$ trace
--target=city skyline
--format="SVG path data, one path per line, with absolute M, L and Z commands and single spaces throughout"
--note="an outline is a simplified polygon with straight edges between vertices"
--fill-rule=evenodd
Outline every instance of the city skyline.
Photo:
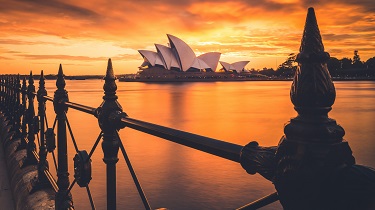
M 251 60 L 246 69 L 275 68 L 284 61 L 290 53 L 297 53 L 300 45 L 307 7 L 314 6 L 326 51 L 336 58 L 352 57 L 354 50 L 358 50 L 363 62 L 375 55 L 375 6 L 371 0 L 353 1 L 355 0 L 320 2 L 289 0 L 279 1 L 263 0 L 254 2 L 238 1 L 201 1 L 193 0 L 177 2 L 166 0 L 156 2 L 150 1 L 122 2 L 97 0 L 88 2 L 84 1 L 64 1 L 54 0 L 47 3 L 43 1 L 15 1 L 7 2 L 0 0 L 2 4 L 0 19 L 0 53 L 1 73 L 27 73 L 32 69 L 36 74 L 43 70 L 47 74 L 55 74 L 61 62 L 67 75 L 102 74 L 107 58 L 112 58 L 116 74 L 135 73 L 143 61 L 137 50 L 154 48 L 154 42 L 166 45 L 165 34 L 174 34 L 187 42 L 197 55 L 207 52 L 222 52 L 221 60 L 231 63 L 242 60 Z

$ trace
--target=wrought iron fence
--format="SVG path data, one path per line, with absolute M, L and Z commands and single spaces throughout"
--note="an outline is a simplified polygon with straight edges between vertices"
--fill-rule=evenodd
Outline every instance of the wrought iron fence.
M 146 122 L 128 117 L 122 110 L 121 105 L 117 102 L 115 77 L 110 58 L 109 60 L 105 79 L 103 103 L 97 108 L 91 107 L 69 101 L 65 85 L 64 75 L 61 64 L 58 71 L 56 83 L 57 88 L 53 97 L 47 95 L 44 75 L 42 70 L 40 77 L 38 91 L 36 92 L 32 72 L 28 78 L 28 86 L 24 77 L 21 87 L 20 82 L 20 75 L 8 75 L 0 77 L 2 113 L 6 115 L 12 125 L 15 132 L 15 137 L 22 139 L 18 149 L 27 149 L 27 157 L 22 164 L 37 164 L 38 171 L 37 180 L 32 186 L 37 187 L 41 185 L 52 187 L 56 191 L 55 203 L 56 209 L 65 209 L 74 208 L 70 191 L 76 185 L 86 188 L 92 210 L 95 208 L 89 185 L 91 178 L 91 158 L 101 140 L 104 154 L 104 161 L 106 165 L 107 209 L 116 209 L 116 164 L 118 160 L 118 153 L 120 149 L 142 201 L 145 209 L 152 209 L 138 179 L 118 133 L 120 129 L 127 127 L 208 153 L 239 163 L 242 146 L 166 127 Z M 67 116 L 68 107 L 96 117 L 101 130 L 94 144 L 89 152 L 78 147 L 77 143 Z M 74 158 L 74 174 L 72 183 L 69 178 L 67 148 L 68 134 L 72 141 L 76 154 Z M 266 205 L 277 200 L 277 193 L 274 193 L 243 208 L 250 208 Z M 49 125 L 46 116 L 46 105 L 48 101 L 53 103 L 56 115 L 53 125 Z M 53 158 L 52 162 L 57 172 L 57 181 L 51 174 L 48 167 L 47 153 L 51 153 Z M 34 100 L 36 96 L 38 103 L 38 112 L 36 116 L 35 112 Z M 56 159 L 55 150 L 57 150 L 57 161 Z M 38 142 L 34 143 L 37 138 Z

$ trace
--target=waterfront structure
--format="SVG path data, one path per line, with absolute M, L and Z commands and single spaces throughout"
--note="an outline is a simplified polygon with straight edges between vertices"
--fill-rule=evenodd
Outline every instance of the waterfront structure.
M 244 71 L 244 67 L 251 61 L 242 61 L 236 62 L 231 64 L 226 62 L 220 61 L 220 65 L 221 64 L 223 68 L 221 68 L 225 71 L 230 71 L 240 73 L 242 71 Z
M 213 72 L 216 70 L 221 54 L 220 52 L 211 52 L 205 53 L 197 57 L 194 52 L 189 45 L 179 38 L 173 35 L 167 34 L 169 42 L 169 47 L 164 45 L 156 44 L 155 45 L 157 51 L 156 52 L 148 50 L 138 50 L 144 60 L 144 61 L 138 69 L 143 70 L 155 67 L 160 67 L 169 70 L 179 71 L 186 72 Z M 244 68 L 250 61 L 240 61 L 232 64 L 233 68 L 230 63 L 228 67 L 223 70 L 230 69 L 227 71 L 232 71 L 234 70 L 238 72 Z

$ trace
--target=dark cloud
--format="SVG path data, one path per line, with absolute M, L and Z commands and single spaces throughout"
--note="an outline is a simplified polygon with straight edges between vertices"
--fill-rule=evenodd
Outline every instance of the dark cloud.
M 57 60 L 76 60 L 85 62 L 92 61 L 98 61 L 105 60 L 108 58 L 106 57 L 96 57 L 80 56 L 62 55 L 40 55 L 22 54 L 18 54 L 17 56 L 25 59 L 40 60 L 52 60 L 50 59 Z
M 94 66 L 91 64 L 86 64 L 88 63 L 84 64 L 78 64 L 74 63 L 76 64 L 70 63 L 65 63 L 62 65 L 67 66 Z M 32 64 L 43 65 L 56 65 L 56 63 L 52 63 L 38 62 L 32 62 Z
M 14 60 L 12 59 L 7 57 L 1 56 L 0 55 L 0 60 Z
M 66 46 L 63 44 L 53 42 L 35 41 L 15 40 L 17 39 L 0 39 L 0 44 L 7 45 L 47 45 L 62 46 Z M 15 53 L 15 52 L 16 51 L 12 52 Z
M 107 57 L 95 57 L 81 56 L 61 55 L 41 55 L 23 54 L 17 54 L 16 56 L 26 59 L 35 60 L 70 60 L 86 62 L 101 61 L 106 60 L 109 58 Z M 141 57 L 140 55 L 136 54 L 119 54 L 121 55 L 111 57 L 114 60 L 129 60 L 140 59 Z M 50 64 L 48 63 L 42 63 L 45 64 Z M 39 64 L 41 64 L 40 61 Z
M 335 41 L 341 41 L 347 39 L 360 38 L 364 36 L 360 34 L 322 34 L 322 36 L 324 40 Z
M 99 14 L 89 9 L 69 4 L 59 0 L 47 0 L 49 1 L 41 0 L 14 0 L 10 1 L 6 0 L 0 0 L 0 12 L 4 13 L 13 12 L 33 13 L 37 13 L 41 15 L 51 15 L 58 16 L 63 15 L 75 17 L 88 18 L 98 18 Z
M 8 51 L 3 52 L 5 53 L 16 54 L 22 53 L 24 52 L 10 50 Z

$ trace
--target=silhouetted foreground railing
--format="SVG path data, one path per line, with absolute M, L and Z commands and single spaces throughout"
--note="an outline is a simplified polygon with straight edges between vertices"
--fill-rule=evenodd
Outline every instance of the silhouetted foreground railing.
M 17 99 L 19 94 L 22 93 L 23 105 L 17 100 L 19 107 L 25 107 L 28 101 L 28 107 L 14 124 L 18 125 L 21 119 L 24 126 L 20 129 L 16 129 L 24 142 L 19 145 L 26 145 L 28 153 L 24 164 L 38 164 L 38 183 L 33 183 L 34 188 L 39 184 L 52 186 L 56 193 L 56 208 L 61 209 L 73 208 L 73 204 L 70 191 L 75 183 L 82 187 L 86 187 L 92 207 L 95 208 L 88 185 L 91 179 L 91 156 L 95 150 L 101 138 L 110 144 L 108 149 L 104 143 L 103 148 L 105 155 L 104 161 L 108 158 L 107 167 L 107 209 L 114 209 L 116 204 L 116 183 L 115 162 L 117 162 L 117 150 L 121 149 L 146 209 L 151 209 L 141 187 L 117 133 L 118 129 L 126 127 L 141 131 L 162 138 L 236 162 L 240 162 L 240 155 L 242 146 L 202 136 L 162 126 L 130 118 L 123 112 L 116 100 L 118 96 L 114 94 L 116 90 L 115 79 L 112 68 L 111 60 L 109 59 L 104 88 L 105 92 L 104 101 L 99 108 L 95 108 L 68 101 L 68 95 L 64 88 L 65 84 L 61 65 L 58 72 L 57 87 L 54 98 L 45 94 L 43 70 L 41 74 L 39 90 L 36 94 L 33 85 L 33 75 L 30 73 L 27 91 L 22 92 L 18 87 L 20 76 L 9 75 L 1 77 L 2 96 L 3 107 L 4 113 L 19 112 L 15 110 L 11 110 L 14 106 L 13 99 Z M 89 154 L 85 151 L 78 149 L 66 115 L 68 108 L 74 109 L 97 117 L 102 131 L 99 136 Z M 74 162 L 75 171 L 73 183 L 69 183 L 67 154 L 67 127 L 77 152 Z M 47 165 L 47 151 L 53 153 L 56 146 L 54 138 L 54 131 L 57 124 L 58 153 L 56 166 L 58 177 L 57 182 L 49 172 Z M 53 126 L 49 127 L 45 119 L 46 101 L 53 102 L 56 114 L 56 119 Z M 37 94 L 38 104 L 38 116 L 35 117 L 33 100 Z M 36 152 L 35 135 L 40 133 L 39 154 Z M 27 134 L 22 137 L 22 133 Z
M 45 79 L 42 70 L 38 88 L 36 93 L 32 72 L 28 78 L 28 87 L 24 78 L 21 86 L 20 75 L 5 75 L 0 77 L 0 117 L 2 125 L 1 134 L 4 146 L 14 148 L 7 153 L 24 153 L 25 159 L 15 158 L 20 169 L 26 174 L 28 170 L 36 170 L 35 178 L 29 179 L 30 185 L 27 189 L 27 193 L 31 194 L 48 189 L 54 191 L 55 209 L 66 209 L 73 208 L 73 200 L 69 191 L 76 185 L 86 188 L 92 209 L 95 209 L 89 186 L 91 175 L 91 157 L 101 140 L 106 168 L 107 209 L 116 209 L 116 164 L 119 159 L 117 154 L 120 150 L 127 165 L 145 208 L 151 209 L 126 152 L 118 133 L 120 129 L 127 127 L 239 163 L 250 174 L 258 173 L 275 184 L 276 192 L 244 206 L 238 209 L 257 209 L 279 200 L 285 209 L 370 209 L 375 207 L 375 171 L 369 168 L 356 165 L 348 143 L 343 140 L 344 130 L 327 116 L 335 99 L 335 89 L 327 69 L 326 62 L 329 56 L 324 50 L 314 11 L 311 7 L 307 16 L 300 52 L 297 57 L 299 64 L 291 89 L 291 98 L 298 115 L 285 126 L 285 134 L 277 147 L 260 147 L 256 141 L 242 146 L 170 128 L 146 122 L 128 117 L 117 100 L 116 92 L 117 88 L 111 60 L 109 59 L 105 77 L 103 102 L 98 109 L 69 101 L 62 68 L 60 64 L 56 84 L 57 89 L 52 97 L 47 95 L 45 88 Z M 79 149 L 66 114 L 68 107 L 94 116 L 98 119 L 100 130 L 98 137 L 89 152 Z M 74 158 L 74 177 L 71 183 L 68 171 L 67 136 L 70 135 L 76 154 Z M 46 114 L 46 101 L 53 102 L 56 117 L 52 127 L 48 125 Z M 57 180 L 50 174 L 47 159 L 47 152 L 52 154 L 57 173 Z M 36 95 L 38 103 L 38 114 L 35 115 L 34 99 Z M 55 156 L 55 148 L 57 148 L 57 162 Z M 39 142 L 35 144 L 35 136 Z

